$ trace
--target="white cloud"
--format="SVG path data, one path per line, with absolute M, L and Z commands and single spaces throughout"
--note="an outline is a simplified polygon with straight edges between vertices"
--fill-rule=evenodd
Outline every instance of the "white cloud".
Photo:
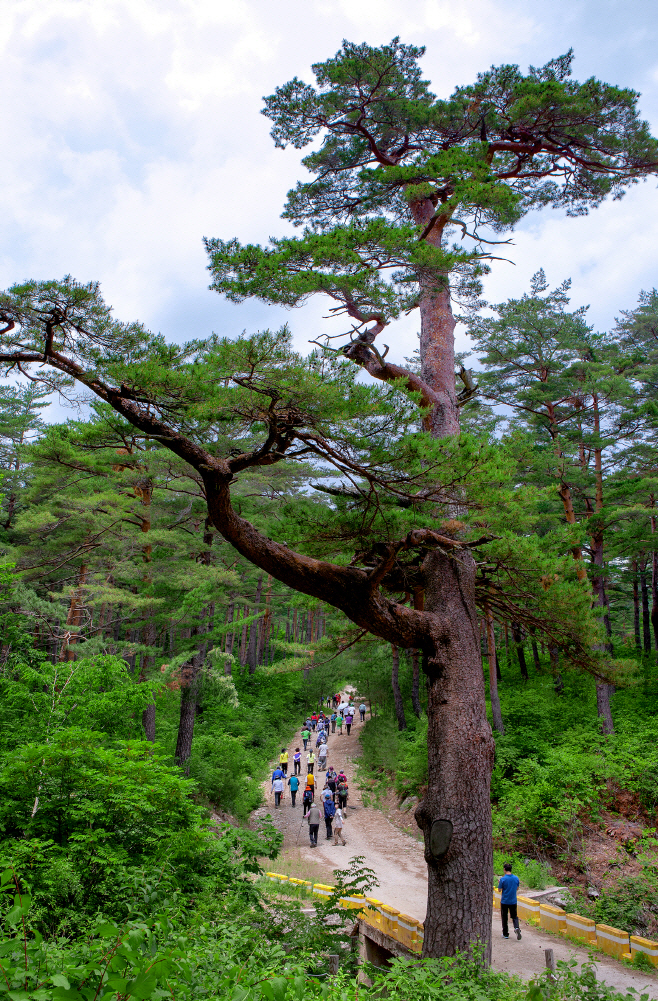
M 278 324 L 288 317 L 301 345 L 320 331 L 326 307 L 318 303 L 290 314 L 254 303 L 236 308 L 208 291 L 202 235 L 261 241 L 288 228 L 279 216 L 286 191 L 303 174 L 298 150 L 275 150 L 268 135 L 269 123 L 259 114 L 262 95 L 296 74 L 310 81 L 310 64 L 334 54 L 344 37 L 379 44 L 399 33 L 405 41 L 428 46 L 423 68 L 437 93 L 445 95 L 495 62 L 541 63 L 575 45 L 579 73 L 646 89 L 641 106 L 658 111 L 658 73 L 655 68 L 656 16 L 651 5 L 632 28 L 636 47 L 630 55 L 614 1 L 603 0 L 593 22 L 589 0 L 556 0 L 548 9 L 519 0 L 405 0 L 205 0 L 5 0 L 0 17 L 4 85 L 3 132 L 5 155 L 0 166 L 0 288 L 28 277 L 59 276 L 69 271 L 82 280 L 98 278 L 120 317 L 137 318 L 177 339 L 217 330 Z M 514 266 L 497 263 L 486 287 L 492 301 L 526 290 L 529 275 L 544 265 L 552 282 L 573 276 L 575 302 L 589 301 L 599 327 L 633 302 L 640 287 L 657 284 L 658 255 L 647 220 L 655 217 L 657 193 L 652 182 L 583 219 L 567 220 L 547 211 L 536 215 L 515 234 Z M 404 321 L 390 351 L 400 357 L 413 349 L 418 321 L 413 316 Z

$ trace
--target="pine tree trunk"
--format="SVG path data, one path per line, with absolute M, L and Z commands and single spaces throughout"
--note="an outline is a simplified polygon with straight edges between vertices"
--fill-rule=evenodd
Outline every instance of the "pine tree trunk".
M 181 698 L 179 724 L 176 747 L 174 756 L 177 764 L 182 767 L 188 762 L 191 754 L 196 714 L 198 685 L 202 668 L 206 654 L 205 644 L 181 670 Z M 184 771 L 189 775 L 189 764 Z
M 549 647 L 549 654 L 554 684 L 554 689 L 557 694 L 561 694 L 564 688 L 564 683 L 560 671 L 560 652 L 558 647 L 554 645 Z
M 235 632 L 231 630 L 226 633 L 225 651 L 228 654 L 232 656 L 235 636 Z M 232 598 L 228 607 L 227 614 L 227 626 L 229 626 L 233 623 L 235 604 L 234 600 Z M 230 669 L 226 673 L 230 673 Z
M 636 560 L 632 560 L 633 580 L 633 596 L 634 618 L 634 628 L 635 644 L 637 648 L 641 648 L 640 615 L 640 603 L 638 581 L 638 564 Z
M 654 549 L 652 553 L 651 597 L 651 620 L 653 628 L 654 642 L 655 649 L 658 653 L 658 552 Z M 653 536 L 656 532 L 656 518 L 653 514 L 651 517 L 651 532 Z M 650 497 L 651 503 L 651 508 L 655 507 L 655 501 L 654 496 L 652 493 Z
M 399 684 L 399 652 L 397 646 L 391 645 L 392 657 L 392 666 L 391 681 L 394 699 L 396 717 L 399 731 L 407 729 L 403 700 Z
M 512 622 L 512 632 L 520 668 L 521 676 L 524 681 L 528 681 L 528 672 L 522 635 L 520 623 Z
M 249 617 L 249 609 L 246 604 L 243 608 L 243 624 L 241 633 L 240 656 L 240 662 L 242 667 L 246 664 L 247 654 L 247 624 L 245 620 Z
M 88 568 L 86 564 L 82 564 L 79 569 L 75 590 L 71 594 L 69 609 L 65 626 L 77 628 L 81 626 L 83 618 L 82 589 L 85 585 Z M 60 652 L 59 661 L 71 661 L 75 660 L 74 645 L 78 642 L 79 633 L 71 633 L 70 629 L 66 629 L 64 640 Z
M 485 605 L 485 618 L 487 630 L 488 648 L 488 656 L 490 691 L 490 697 L 494 729 L 501 735 L 505 733 L 498 692 L 496 664 L 497 661 L 493 615 L 488 605 Z
M 271 616 L 272 575 L 268 575 L 266 594 L 265 609 L 263 618 L 258 653 L 258 664 L 263 664 L 265 650 L 265 646 L 269 638 L 269 631 Z
M 644 653 L 648 655 L 651 651 L 651 628 L 647 582 L 647 559 L 643 553 L 640 565 L 640 574 L 642 613 L 643 641 Z
M 258 646 L 259 630 L 261 626 L 261 620 L 257 619 L 250 624 L 249 643 L 247 658 L 250 676 L 255 673 L 258 661 Z M 254 614 L 258 614 L 262 591 L 263 575 L 261 574 L 258 579 L 255 599 Z
M 412 671 L 412 707 L 415 715 L 420 718 L 422 710 L 420 700 L 420 661 L 419 654 L 417 649 L 411 649 Z
M 610 704 L 610 696 L 615 692 L 615 686 L 604 682 L 597 681 L 596 685 L 597 711 L 601 727 L 601 731 L 603 735 L 610 735 L 615 733 Z
M 535 637 L 534 631 L 534 627 L 532 627 L 531 632 L 531 645 L 535 670 L 537 673 L 541 673 L 541 663 L 538 650 L 537 643 Z
M 155 728 L 156 710 L 155 701 L 143 710 L 142 717 L 142 723 L 144 728 L 146 740 L 155 743 Z M 150 646 L 154 646 L 156 639 L 156 627 L 153 617 L 153 611 L 151 608 L 149 618 L 142 629 L 142 641 L 144 645 Z M 154 660 L 154 656 L 143 655 L 140 673 L 138 680 L 139 683 L 145 683 L 153 666 Z
M 428 680 L 428 788 L 416 811 L 416 819 L 424 834 L 425 856 L 428 866 L 428 907 L 425 922 L 423 955 L 436 957 L 470 949 L 478 940 L 483 944 L 485 962 L 490 962 L 492 909 L 493 849 L 491 830 L 490 776 L 493 763 L 494 744 L 487 717 L 474 596 L 475 562 L 469 552 L 456 559 L 437 551 L 427 557 L 424 564 L 427 582 L 425 609 L 440 616 L 443 638 L 424 658 Z
M 142 723 L 145 734 L 145 739 L 154 744 L 156 737 L 156 707 L 155 703 L 151 703 L 142 711 Z

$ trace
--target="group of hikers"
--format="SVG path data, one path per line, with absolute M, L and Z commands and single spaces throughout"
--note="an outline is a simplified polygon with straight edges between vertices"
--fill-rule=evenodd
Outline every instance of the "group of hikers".
M 350 734 L 356 711 L 350 699 L 347 703 L 341 702 L 340 692 L 327 698 L 327 708 L 334 710 L 328 714 L 321 710 L 307 717 L 302 726 L 301 737 L 306 758 L 306 783 L 302 793 L 303 816 L 308 822 L 311 847 L 317 847 L 318 831 L 322 817 L 325 821 L 327 841 L 333 838 L 333 844 L 346 844 L 343 834 L 345 814 L 349 793 L 347 777 L 342 769 L 336 770 L 328 761 L 328 743 L 330 734 L 337 731 L 342 735 L 342 726 Z M 289 752 L 282 747 L 278 765 L 272 774 L 272 788 L 276 808 L 280 807 L 286 785 L 290 787 L 291 807 L 296 807 L 296 798 L 301 786 L 302 750 L 297 746 L 292 756 L 293 773 L 288 776 Z M 324 773 L 324 785 L 319 798 L 319 805 L 315 805 L 315 793 L 320 771 Z M 358 706 L 361 722 L 365 722 L 366 706 L 363 702 Z M 315 771 L 316 761 L 318 766 L 317 777 Z

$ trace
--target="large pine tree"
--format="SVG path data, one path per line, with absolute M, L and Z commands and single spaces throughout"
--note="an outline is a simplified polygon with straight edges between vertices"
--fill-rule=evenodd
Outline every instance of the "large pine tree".
M 285 216 L 307 228 L 299 238 L 274 241 L 269 247 L 241 247 L 237 241 L 208 241 L 215 288 L 239 302 L 250 295 L 294 307 L 316 292 L 328 296 L 352 327 L 340 354 L 394 389 L 361 387 L 340 363 L 295 357 L 283 335 L 173 347 L 139 328 L 113 321 L 95 286 L 48 282 L 17 286 L 0 299 L 0 318 L 5 321 L 1 359 L 6 366 L 48 366 L 86 386 L 145 434 L 159 440 L 201 474 L 210 520 L 243 556 L 288 586 L 341 608 L 354 622 L 400 648 L 421 648 L 428 681 L 428 789 L 416 815 L 424 833 L 429 884 L 424 953 L 433 957 L 490 941 L 492 852 L 489 788 L 494 745 L 486 715 L 476 611 L 476 570 L 469 540 L 454 517 L 468 502 L 467 488 L 475 465 L 473 446 L 459 431 L 451 298 L 477 295 L 477 278 L 491 252 L 486 243 L 532 208 L 550 204 L 579 214 L 658 166 L 658 147 L 636 115 L 636 94 L 594 81 L 571 82 L 569 54 L 525 75 L 512 65 L 492 69 L 445 101 L 435 98 L 419 72 L 420 49 L 394 42 L 380 48 L 345 43 L 335 57 L 315 66 L 316 88 L 293 80 L 265 102 L 276 142 L 300 147 L 321 140 L 305 164 L 317 176 L 291 193 Z M 244 470 L 311 455 L 333 466 L 345 486 L 349 478 L 371 530 L 370 545 L 334 562 L 295 550 L 295 535 L 279 541 L 258 531 L 231 503 L 231 484 Z M 389 361 L 374 341 L 400 313 L 418 308 L 421 316 L 420 374 Z M 394 498 L 399 507 L 382 509 L 382 494 Z M 470 250 L 450 241 L 463 236 Z

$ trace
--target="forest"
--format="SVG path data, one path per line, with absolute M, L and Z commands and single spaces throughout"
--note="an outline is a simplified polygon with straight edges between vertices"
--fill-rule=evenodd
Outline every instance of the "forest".
M 595 330 L 567 275 L 536 273 L 521 298 L 484 303 L 481 282 L 497 256 L 495 244 L 532 210 L 562 209 L 561 225 L 658 170 L 658 144 L 638 115 L 636 93 L 596 81 L 573 81 L 570 53 L 524 75 L 515 65 L 493 68 L 440 101 L 420 74 L 421 49 L 394 41 L 385 47 L 350 44 L 315 69 L 316 88 L 293 79 L 264 101 L 276 145 L 315 146 L 302 163 L 314 177 L 291 190 L 283 214 L 301 233 L 260 246 L 219 238 L 206 239 L 211 288 L 230 300 L 299 306 L 316 295 L 329 300 L 333 326 L 300 352 L 287 328 L 206 336 L 180 345 L 114 315 L 96 282 L 23 280 L 0 295 L 0 693 L 1 989 L 14 1001 L 219 997 L 260 1001 L 358 996 L 354 960 L 334 897 L 306 921 L 295 901 L 273 903 L 259 876 L 280 849 L 280 834 L 268 819 L 253 821 L 272 760 L 323 696 L 349 683 L 367 700 L 371 714 L 362 736 L 358 781 L 376 806 L 406 808 L 425 839 L 429 884 L 424 961 L 378 973 L 369 992 L 446 998 L 621 998 L 584 974 L 564 969 L 555 983 L 528 984 L 489 968 L 492 874 L 510 857 L 532 887 L 550 878 L 568 885 L 575 910 L 650 939 L 658 939 L 658 440 L 658 290 L 640 289 L 603 331 Z M 395 354 L 395 322 L 410 312 L 418 318 L 418 347 L 408 359 Z M 431 855 L 431 823 L 445 815 L 455 830 L 446 855 Z M 367 870 L 356 863 L 338 878 L 338 892 L 367 886 Z M 346 956 L 339 978 L 326 978 L 325 956 L 341 948 Z M 455 323 L 467 330 L 471 353 L 454 353 Z M 67 420 L 49 418 L 54 400 L 72 406 Z M 456 900 L 465 917 L 458 927 L 446 902 Z

